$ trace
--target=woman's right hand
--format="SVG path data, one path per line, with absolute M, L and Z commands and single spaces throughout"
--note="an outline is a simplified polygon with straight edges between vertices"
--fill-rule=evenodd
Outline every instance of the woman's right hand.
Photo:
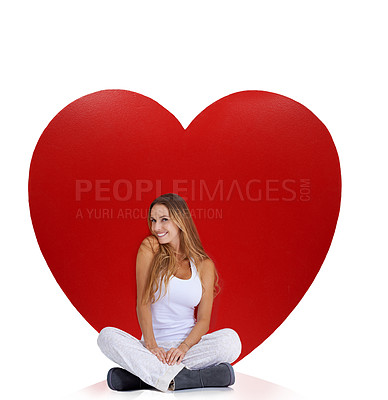
M 163 348 L 156 346 L 154 347 L 147 347 L 149 351 L 157 357 L 161 362 L 166 363 L 166 352 Z

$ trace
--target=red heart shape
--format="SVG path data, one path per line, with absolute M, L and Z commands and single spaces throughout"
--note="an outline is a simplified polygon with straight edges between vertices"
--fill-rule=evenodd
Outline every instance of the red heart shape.
M 240 360 L 266 339 L 286 318 L 302 298 L 317 274 L 330 246 L 340 208 L 341 184 L 339 159 L 329 132 L 319 119 L 304 106 L 281 95 L 259 91 L 245 91 L 232 94 L 217 101 L 200 113 L 185 130 L 173 115 L 153 100 L 133 92 L 121 90 L 104 90 L 83 97 L 71 103 L 55 116 L 39 139 L 31 161 L 29 180 L 29 200 L 32 222 L 41 251 L 56 280 L 75 307 L 98 332 L 105 326 L 116 326 L 140 338 L 141 334 L 135 311 L 135 260 L 140 243 L 149 233 L 146 221 L 148 205 L 160 194 L 171 192 L 181 195 L 188 203 L 205 249 L 215 263 L 221 279 L 221 291 L 215 300 L 210 331 L 227 327 L 233 328 L 239 333 L 243 346 Z

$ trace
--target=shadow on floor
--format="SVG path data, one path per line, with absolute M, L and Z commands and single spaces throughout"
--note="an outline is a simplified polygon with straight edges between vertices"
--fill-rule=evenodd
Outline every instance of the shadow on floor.
M 110 400 L 127 399 L 133 399 L 141 397 L 141 399 L 156 398 L 165 399 L 165 396 L 189 399 L 208 398 L 224 400 L 303 400 L 302 396 L 299 395 L 286 388 L 264 380 L 244 374 L 236 372 L 236 381 L 233 386 L 226 388 L 215 388 L 191 389 L 180 391 L 164 393 L 157 390 L 142 390 L 126 392 L 118 392 L 110 390 L 105 381 L 100 382 L 85 388 L 65 398 L 67 400 L 106 399 Z

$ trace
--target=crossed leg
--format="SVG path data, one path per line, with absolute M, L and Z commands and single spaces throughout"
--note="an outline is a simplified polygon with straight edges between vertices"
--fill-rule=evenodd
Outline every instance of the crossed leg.
M 227 328 L 219 330 L 203 336 L 199 342 L 188 350 L 184 358 L 180 364 L 175 364 L 171 366 L 164 364 L 144 346 L 143 342 L 126 332 L 114 327 L 106 327 L 101 330 L 97 340 L 97 343 L 103 353 L 110 359 L 128 371 L 137 376 L 143 381 L 161 391 L 167 391 L 170 383 L 175 376 L 185 367 L 189 369 L 199 369 L 208 367 L 223 362 L 232 362 L 236 360 L 241 352 L 241 342 L 237 334 L 234 330 Z M 182 341 L 172 341 L 166 342 L 162 341 L 157 344 L 167 351 L 172 347 L 177 347 Z

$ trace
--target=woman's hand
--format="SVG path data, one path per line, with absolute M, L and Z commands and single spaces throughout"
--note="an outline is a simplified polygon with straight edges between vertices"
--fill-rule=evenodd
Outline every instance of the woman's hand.
M 180 364 L 188 350 L 188 346 L 182 343 L 176 348 L 172 348 L 167 352 L 166 357 L 166 361 L 168 365 L 174 365 L 175 363 Z
M 147 347 L 149 351 L 157 357 L 161 362 L 166 363 L 166 352 L 163 348 L 156 346 L 151 348 Z

